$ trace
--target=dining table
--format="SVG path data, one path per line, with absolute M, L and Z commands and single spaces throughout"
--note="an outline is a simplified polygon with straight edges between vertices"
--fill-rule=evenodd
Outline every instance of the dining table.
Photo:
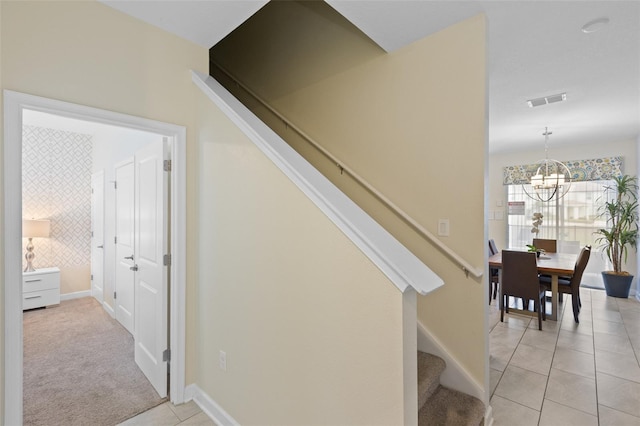
M 551 276 L 551 300 L 552 312 L 546 318 L 557 321 L 558 315 L 558 278 L 561 276 L 569 276 L 573 275 L 576 261 L 578 255 L 573 253 L 542 253 L 537 258 L 538 273 L 541 275 L 547 275 Z M 499 280 L 502 281 L 502 252 L 490 256 L 488 260 L 490 268 L 499 268 Z M 502 292 L 502 286 L 500 286 L 500 303 L 499 307 L 502 308 L 503 301 Z

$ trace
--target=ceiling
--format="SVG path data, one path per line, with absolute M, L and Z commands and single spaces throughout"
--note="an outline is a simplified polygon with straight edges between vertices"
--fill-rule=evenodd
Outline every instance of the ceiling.
M 544 142 L 543 132 L 546 126 L 553 134 L 548 142 L 550 146 L 616 142 L 638 138 L 640 134 L 640 1 L 575 1 L 526 0 L 516 1 L 386 0 L 325 0 L 386 51 L 393 51 L 455 23 L 483 12 L 487 15 L 488 27 L 489 117 L 489 151 L 495 152 L 542 149 Z M 265 4 L 265 0 L 100 0 L 105 4 L 207 48 L 213 46 Z M 525 101 L 566 92 L 566 101 L 530 108 Z M 589 21 L 607 17 L 610 23 L 597 32 L 585 33 L 580 29 Z

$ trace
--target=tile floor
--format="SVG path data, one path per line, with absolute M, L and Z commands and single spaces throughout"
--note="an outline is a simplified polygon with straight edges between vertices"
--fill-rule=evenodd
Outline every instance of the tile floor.
M 216 423 L 211 420 L 198 406 L 195 402 L 191 401 L 177 406 L 169 402 L 162 404 L 124 422 L 119 425 L 126 426 L 138 425 L 143 426 L 173 426 L 177 425 L 190 426 L 216 426 Z
M 537 319 L 515 314 L 505 314 L 505 323 L 500 323 L 500 312 L 493 300 L 490 309 L 490 363 L 491 403 L 496 426 L 515 425 L 557 425 L 606 426 L 640 425 L 640 302 L 634 298 L 624 299 L 607 297 L 605 291 L 582 288 L 581 293 L 582 306 L 579 325 L 574 322 L 570 296 L 565 296 L 559 321 L 544 320 L 542 332 L 538 330 Z
M 542 331 L 537 330 L 537 319 L 515 314 L 505 314 L 505 323 L 500 323 L 500 313 L 495 302 L 490 305 L 490 375 L 494 426 L 546 425 L 615 426 L 640 425 L 640 302 L 634 298 L 622 299 L 607 297 L 603 290 L 581 289 L 582 307 L 579 324 L 574 323 L 570 297 L 566 296 L 561 308 L 560 321 L 545 320 Z M 169 426 L 180 425 L 216 426 L 214 422 L 193 402 L 177 406 L 167 402 L 124 422 L 122 426 L 139 425 Z

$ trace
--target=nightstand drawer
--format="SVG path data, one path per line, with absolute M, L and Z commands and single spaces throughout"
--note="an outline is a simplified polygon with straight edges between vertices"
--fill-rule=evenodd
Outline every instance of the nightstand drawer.
M 56 267 L 50 267 L 48 268 L 42 268 L 29 272 L 24 272 L 22 281 L 23 306 L 23 310 L 32 309 L 49 305 L 60 304 L 60 270 Z
M 58 274 L 37 274 L 39 275 L 25 276 L 23 278 L 23 293 L 25 293 L 43 290 L 52 289 L 58 288 L 59 278 Z
M 44 290 L 31 292 L 27 293 L 23 293 L 23 304 L 22 308 L 23 310 L 35 308 L 50 305 L 60 304 L 59 289 L 50 289 L 48 290 Z

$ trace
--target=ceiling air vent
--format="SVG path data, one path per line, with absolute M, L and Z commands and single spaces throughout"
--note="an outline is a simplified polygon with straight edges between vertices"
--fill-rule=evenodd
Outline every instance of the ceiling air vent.
M 527 105 L 532 108 L 543 105 L 549 104 L 566 100 L 566 93 L 560 93 L 539 98 L 533 99 L 527 101 Z

